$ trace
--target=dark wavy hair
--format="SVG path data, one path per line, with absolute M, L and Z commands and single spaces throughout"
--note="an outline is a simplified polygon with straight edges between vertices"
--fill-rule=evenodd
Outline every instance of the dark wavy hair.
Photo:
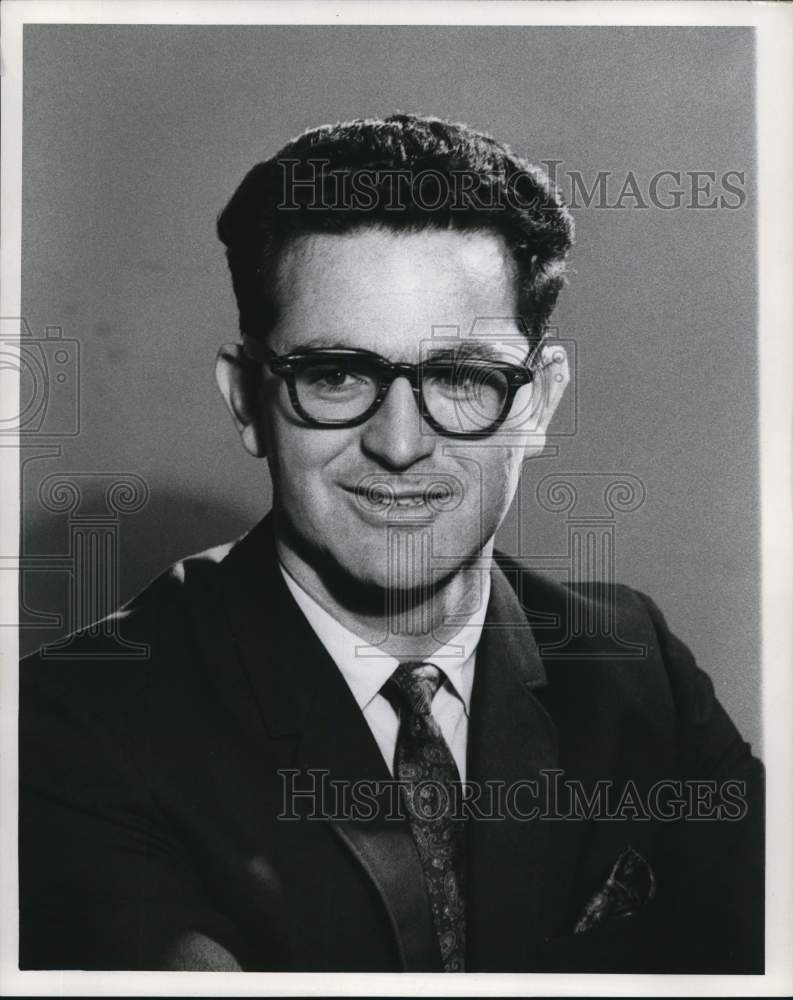
M 426 116 L 396 114 L 383 119 L 362 119 L 310 129 L 249 171 L 218 218 L 217 232 L 225 247 L 238 307 L 240 332 L 263 339 L 277 320 L 276 272 L 279 253 L 297 236 L 320 233 L 348 233 L 367 225 L 402 231 L 438 229 L 494 231 L 502 236 L 515 263 L 517 311 L 533 344 L 540 341 L 564 281 L 565 263 L 573 238 L 572 218 L 543 170 L 514 155 L 508 147 L 464 125 Z

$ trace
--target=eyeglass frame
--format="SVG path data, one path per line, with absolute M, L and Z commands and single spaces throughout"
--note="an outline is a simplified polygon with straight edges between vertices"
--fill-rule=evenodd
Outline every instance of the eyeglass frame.
M 379 410 L 396 378 L 405 377 L 410 384 L 420 416 L 434 431 L 442 436 L 469 439 L 489 437 L 497 431 L 507 419 L 519 389 L 534 381 L 534 372 L 530 366 L 486 359 L 466 358 L 459 362 L 467 367 L 498 370 L 507 377 L 507 393 L 499 417 L 485 429 L 474 431 L 458 431 L 445 428 L 435 420 L 425 403 L 422 387 L 425 369 L 433 366 L 433 361 L 423 361 L 416 364 L 393 362 L 376 353 L 364 349 L 344 348 L 299 350 L 282 355 L 278 355 L 258 339 L 249 335 L 242 335 L 243 349 L 249 359 L 265 365 L 285 381 L 290 401 L 295 412 L 307 425 L 319 429 L 345 429 L 359 426 L 369 420 Z M 300 402 L 296 382 L 296 366 L 300 361 L 324 357 L 358 357 L 368 360 L 376 370 L 380 382 L 376 395 L 369 407 L 358 417 L 336 422 L 324 422 L 309 415 Z

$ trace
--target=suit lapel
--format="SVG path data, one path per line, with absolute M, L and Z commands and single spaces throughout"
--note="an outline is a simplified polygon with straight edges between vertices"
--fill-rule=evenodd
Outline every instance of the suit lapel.
M 361 788 L 363 782 L 386 784 L 392 779 L 377 744 L 344 678 L 294 601 L 280 573 L 268 517 L 234 547 L 222 564 L 227 611 L 260 716 L 276 750 L 280 766 L 324 772 L 325 787 Z M 328 827 L 343 848 L 355 857 L 375 887 L 388 914 L 403 969 L 415 971 L 441 968 L 421 866 L 407 822 L 389 818 L 382 796 L 374 818 L 350 816 L 346 805 L 329 796 L 325 804 L 329 809 Z M 306 784 L 305 775 L 295 780 Z
M 516 818 L 515 808 L 525 813 L 534 807 L 542 814 L 545 804 L 543 770 L 557 766 L 557 741 L 555 725 L 532 691 L 545 685 L 545 671 L 523 609 L 500 568 L 493 566 L 491 600 L 479 649 L 471 705 L 468 752 L 468 780 L 482 788 L 482 812 L 488 810 L 493 799 L 485 790 L 501 788 L 500 818 L 493 820 L 478 818 L 469 821 L 468 840 L 469 864 L 468 903 L 468 968 L 472 971 L 524 971 L 531 967 L 531 958 L 539 921 L 548 823 Z M 516 791 L 518 783 L 537 782 L 512 798 L 504 793 L 511 787 Z
M 388 782 L 391 777 L 367 724 L 340 672 L 292 599 L 279 571 L 268 517 L 233 548 L 222 564 L 224 597 L 232 629 L 261 720 L 281 767 L 326 771 L 327 782 Z M 520 782 L 537 782 L 538 797 L 529 785 L 515 800 L 519 809 L 545 808 L 543 770 L 557 766 L 556 728 L 533 691 L 546 685 L 545 673 L 526 615 L 503 572 L 494 564 L 490 605 L 477 657 L 468 740 L 468 780 L 486 790 L 500 788 L 503 813 L 505 791 Z M 473 819 L 468 828 L 468 968 L 472 971 L 520 971 L 530 968 L 537 933 L 548 824 L 507 815 L 497 820 Z M 387 912 L 403 970 L 440 970 L 441 964 L 420 864 L 407 821 L 386 820 L 382 800 L 375 819 L 332 817 L 327 828 L 355 858 L 373 884 Z M 479 807 L 489 809 L 486 793 Z

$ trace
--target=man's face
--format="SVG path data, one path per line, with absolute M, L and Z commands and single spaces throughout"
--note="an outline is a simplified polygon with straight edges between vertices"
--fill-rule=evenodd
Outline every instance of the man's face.
M 452 438 L 438 433 L 421 419 L 410 384 L 403 377 L 393 382 L 380 409 L 363 424 L 348 428 L 308 427 L 293 410 L 284 380 L 266 368 L 259 401 L 262 432 L 271 474 L 281 556 L 288 564 L 296 557 L 316 568 L 330 564 L 343 575 L 367 586 L 409 588 L 428 583 L 433 570 L 447 576 L 469 558 L 491 548 L 494 535 L 513 499 L 524 457 L 542 450 L 545 430 L 560 389 L 558 382 L 539 380 L 519 390 L 505 426 L 483 439 Z M 278 355 L 311 348 L 357 348 L 374 352 L 392 361 L 417 363 L 437 351 L 472 347 L 472 341 L 493 359 L 524 363 L 530 346 L 513 319 L 516 309 L 512 261 L 497 234 L 430 231 L 403 234 L 369 227 L 351 234 L 302 237 L 283 252 L 278 275 L 279 318 L 267 344 Z M 394 560 L 387 539 L 399 530 L 420 532 L 431 539 L 431 560 Z M 446 495 L 425 494 L 427 485 L 441 483 Z M 379 494 L 398 498 L 396 503 L 376 503 Z

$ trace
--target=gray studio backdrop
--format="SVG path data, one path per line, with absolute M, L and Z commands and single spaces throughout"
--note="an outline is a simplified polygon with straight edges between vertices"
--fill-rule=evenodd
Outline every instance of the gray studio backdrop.
M 576 202 L 577 242 L 570 282 L 555 318 L 559 335 L 575 346 L 575 383 L 547 455 L 528 464 L 523 488 L 498 539 L 502 547 L 554 575 L 607 573 L 654 596 L 675 631 L 690 645 L 747 738 L 760 745 L 759 545 L 758 541 L 753 43 L 750 29 L 626 28 L 260 27 L 36 26 L 24 29 L 23 311 L 34 339 L 51 335 L 36 356 L 49 374 L 51 414 L 27 438 L 23 467 L 24 650 L 56 638 L 92 608 L 74 573 L 119 574 L 118 599 L 127 599 L 176 558 L 243 533 L 268 509 L 270 494 L 265 465 L 244 454 L 212 380 L 217 345 L 236 336 L 235 305 L 213 222 L 247 169 L 305 128 L 328 121 L 407 110 L 438 114 L 489 131 L 534 161 L 555 161 L 561 191 Z M 106 542 L 87 562 L 78 542 L 85 525 L 99 525 Z M 580 540 L 601 555 L 575 562 Z

